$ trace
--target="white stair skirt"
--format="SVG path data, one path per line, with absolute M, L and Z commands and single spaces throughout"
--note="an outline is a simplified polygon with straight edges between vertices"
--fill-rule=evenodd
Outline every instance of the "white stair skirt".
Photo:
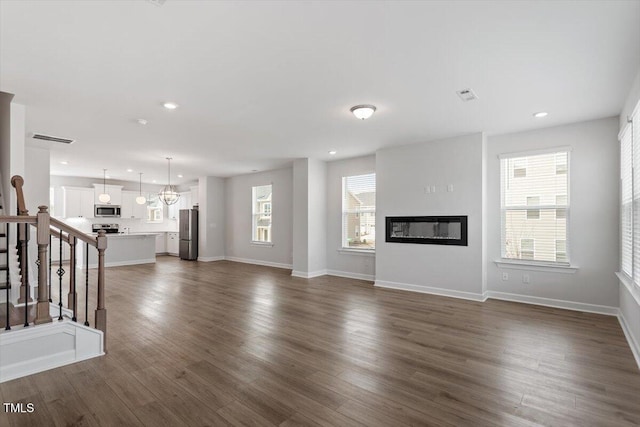
M 69 364 L 104 355 L 103 346 L 103 335 L 102 331 L 66 319 L 61 321 L 55 320 L 51 323 L 23 328 L 16 328 L 0 333 L 0 357 L 2 361 L 0 365 L 0 383 Z

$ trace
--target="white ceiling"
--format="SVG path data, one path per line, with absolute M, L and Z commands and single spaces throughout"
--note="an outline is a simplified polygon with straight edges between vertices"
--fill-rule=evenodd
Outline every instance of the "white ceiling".
M 166 180 L 166 156 L 172 156 L 172 181 L 185 182 L 203 175 L 227 176 L 286 166 L 293 158 L 310 157 L 328 160 L 368 154 L 387 146 L 419 142 L 474 132 L 503 133 L 618 115 L 640 64 L 640 1 L 474 1 L 468 2 L 406 1 L 233 2 L 169 0 L 160 8 L 144 0 L 120 1 L 0 1 L 0 90 L 16 94 L 15 101 L 27 106 L 27 130 L 77 139 L 73 146 L 51 146 L 52 174 L 100 177 L 104 167 L 113 178 L 136 180 L 142 171 L 146 182 Z M 371 119 L 359 122 L 348 110 L 359 103 L 374 103 L 379 109 Z M 454 92 L 471 87 L 480 99 L 464 104 Z M 169 112 L 160 105 L 170 99 L 181 107 Z M 532 113 L 542 110 L 550 112 L 546 119 L 533 119 Z M 136 118 L 148 119 L 148 126 L 137 125 Z

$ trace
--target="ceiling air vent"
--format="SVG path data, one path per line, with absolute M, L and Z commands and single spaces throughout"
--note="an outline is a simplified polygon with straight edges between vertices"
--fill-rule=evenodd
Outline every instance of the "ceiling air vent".
M 67 144 L 71 144 L 75 141 L 73 139 L 63 138 L 44 134 L 36 133 L 34 133 L 32 137 L 34 139 L 60 143 Z
M 146 0 L 149 2 L 157 6 L 161 6 L 167 1 L 165 0 Z
M 474 93 L 472 89 L 467 88 L 456 92 L 461 99 L 466 102 L 466 101 L 470 101 L 478 99 L 477 95 Z

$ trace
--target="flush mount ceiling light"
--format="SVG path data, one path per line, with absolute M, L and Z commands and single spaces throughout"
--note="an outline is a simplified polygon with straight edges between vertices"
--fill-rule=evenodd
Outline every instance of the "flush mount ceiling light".
M 106 170 L 108 169 L 103 169 L 103 193 L 99 195 L 98 200 L 102 203 L 108 203 L 110 200 L 110 196 L 106 191 Z
M 168 165 L 168 183 L 158 195 L 161 201 L 167 205 L 172 205 L 178 202 L 180 196 L 175 186 L 170 185 L 170 162 L 172 159 L 171 157 L 167 157 Z
M 141 178 L 143 174 L 144 173 L 139 173 L 139 196 L 136 197 L 136 203 L 142 205 L 146 203 L 146 198 L 142 195 L 141 188 Z
M 357 105 L 353 107 L 350 110 L 357 118 L 363 120 L 367 119 L 372 116 L 375 111 L 376 111 L 376 107 L 372 105 Z
M 170 102 L 166 102 L 163 104 L 164 108 L 171 110 L 174 110 L 178 108 L 178 106 L 176 103 Z
M 548 114 L 547 112 L 541 111 L 542 112 L 537 112 L 532 115 L 536 118 L 542 118 L 547 116 Z

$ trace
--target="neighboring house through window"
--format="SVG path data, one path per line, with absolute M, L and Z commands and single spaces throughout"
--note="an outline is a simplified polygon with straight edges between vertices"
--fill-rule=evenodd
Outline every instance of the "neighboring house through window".
M 567 235 L 569 215 L 569 149 L 556 149 L 540 152 L 515 154 L 501 157 L 501 175 L 502 257 L 506 259 L 532 261 L 559 264 L 569 264 Z
M 343 177 L 342 182 L 342 248 L 373 250 L 375 246 L 376 233 L 375 228 L 376 184 L 375 172 L 370 174 Z
M 252 187 L 252 241 L 268 243 L 272 241 L 271 224 L 272 226 L 272 184 L 267 185 L 257 186 Z

